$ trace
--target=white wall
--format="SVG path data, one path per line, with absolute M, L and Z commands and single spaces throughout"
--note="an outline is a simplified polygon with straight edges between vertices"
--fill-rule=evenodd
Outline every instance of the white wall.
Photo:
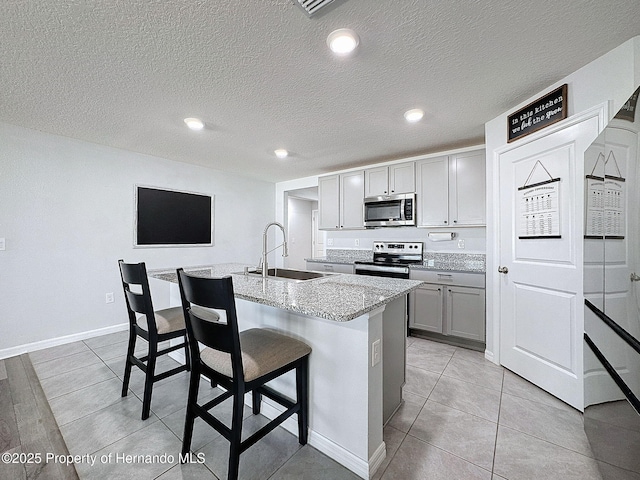
M 117 262 L 120 257 L 130 262 L 146 261 L 148 269 L 237 261 L 255 263 L 261 256 L 263 226 L 274 219 L 274 184 L 252 180 L 214 170 L 84 142 L 0 123 L 0 238 L 6 238 L 6 250 L 0 252 L 0 358 L 64 341 L 50 339 L 116 326 L 127 321 Z M 141 184 L 215 195 L 215 245 L 211 247 L 157 248 L 133 249 L 134 184 Z M 115 304 L 105 304 L 106 292 L 115 292 Z
M 487 296 L 487 340 L 486 355 L 499 363 L 499 353 L 497 349 L 499 342 L 499 329 L 497 324 L 499 304 L 499 276 L 497 272 L 499 256 L 498 204 L 497 199 L 499 179 L 497 173 L 497 151 L 504 149 L 507 144 L 507 116 L 564 83 L 568 83 L 568 113 L 569 117 L 607 102 L 610 117 L 619 110 L 640 83 L 640 63 L 636 60 L 640 54 L 640 37 L 635 37 L 579 70 L 557 82 L 485 124 L 485 132 L 487 171 L 487 274 L 486 278 Z M 582 257 L 577 262 L 581 269 Z

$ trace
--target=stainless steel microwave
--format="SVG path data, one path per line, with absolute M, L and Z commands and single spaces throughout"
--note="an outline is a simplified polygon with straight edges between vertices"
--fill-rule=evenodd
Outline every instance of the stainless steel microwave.
M 416 202 L 416 196 L 414 192 L 407 194 L 402 194 L 368 197 L 364 199 L 364 227 L 409 226 L 416 226 L 415 206 Z

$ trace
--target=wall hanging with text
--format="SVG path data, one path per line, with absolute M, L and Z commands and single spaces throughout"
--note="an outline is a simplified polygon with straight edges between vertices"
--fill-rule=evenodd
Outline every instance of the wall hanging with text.
M 507 128 L 508 132 L 507 138 L 509 143 L 555 123 L 566 118 L 568 113 L 567 102 L 567 92 L 568 86 L 565 84 L 533 102 L 509 116 Z

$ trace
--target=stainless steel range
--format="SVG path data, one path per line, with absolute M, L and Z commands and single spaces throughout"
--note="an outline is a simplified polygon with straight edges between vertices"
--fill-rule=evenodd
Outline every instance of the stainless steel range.
M 373 261 L 358 261 L 354 262 L 355 270 L 355 274 L 359 275 L 363 275 L 409 279 L 409 265 L 414 264 L 421 264 L 423 261 L 423 242 L 399 242 L 395 241 L 391 242 L 378 241 L 373 243 Z

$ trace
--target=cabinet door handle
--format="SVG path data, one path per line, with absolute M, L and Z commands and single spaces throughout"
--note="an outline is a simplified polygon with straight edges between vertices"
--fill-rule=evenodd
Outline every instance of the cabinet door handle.
M 448 223 L 446 219 L 443 223 L 446 224 Z
M 508 272 L 508 268 L 506 267 L 498 267 L 498 272 L 503 274 L 507 274 Z

